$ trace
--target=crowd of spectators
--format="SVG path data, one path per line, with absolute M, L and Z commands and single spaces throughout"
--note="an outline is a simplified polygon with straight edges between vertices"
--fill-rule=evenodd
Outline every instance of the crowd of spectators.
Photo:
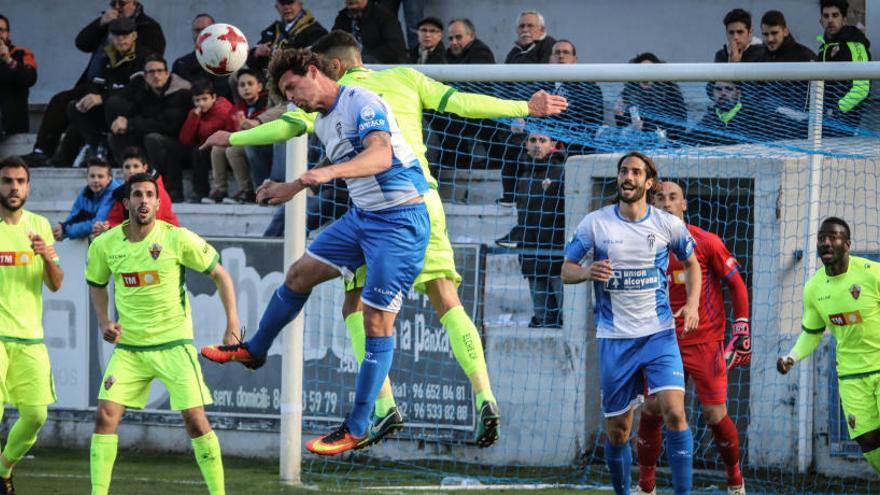
M 193 49 L 167 65 L 163 27 L 148 15 L 139 0 L 115 0 L 76 35 L 75 46 L 90 57 L 74 87 L 54 95 L 47 104 L 32 152 L 24 158 L 30 166 L 88 166 L 88 180 L 67 220 L 56 227 L 57 239 L 98 233 L 123 220 L 109 166 L 119 166 L 128 172 L 150 170 L 162 180 L 161 193 L 169 201 L 160 215 L 176 224 L 171 202 L 244 203 L 255 201 L 255 187 L 270 177 L 279 178 L 280 146 L 217 147 L 201 149 L 205 139 L 217 130 L 236 131 L 276 119 L 288 108 L 286 102 L 271 100 L 266 87 L 267 65 L 276 49 L 308 47 L 328 32 L 301 0 L 274 0 L 276 19 L 262 31 L 249 52 L 245 68 L 230 76 L 213 76 L 200 68 Z M 568 98 L 569 109 L 541 125 L 563 131 L 554 136 L 525 132 L 526 122 L 466 121 L 426 114 L 432 164 L 450 167 L 482 167 L 502 170 L 503 195 L 496 203 L 517 208 L 518 224 L 498 245 L 540 252 L 520 254 L 523 274 L 529 281 L 535 307 L 533 326 L 560 326 L 561 293 L 557 258 L 546 253 L 561 248 L 562 183 L 566 155 L 595 153 L 601 132 L 611 129 L 615 136 L 646 138 L 671 146 L 725 145 L 807 137 L 809 82 L 792 81 L 780 83 L 711 81 L 705 86 L 709 103 L 702 117 L 690 124 L 681 88 L 674 82 L 626 82 L 606 113 L 602 88 L 593 82 L 564 82 L 518 85 L 501 83 L 475 90 L 518 99 L 539 89 Z M 387 64 L 495 64 L 497 58 L 469 18 L 442 19 L 424 15 L 424 0 L 343 0 L 330 29 L 347 31 L 360 43 L 364 62 Z M 737 7 L 721 18 L 726 41 L 713 57 L 715 63 L 870 61 L 870 44 L 862 31 L 848 23 L 849 6 L 845 0 L 821 0 L 819 11 L 823 32 L 816 52 L 794 40 L 782 11 L 768 10 L 753 29 L 751 13 Z M 0 135 L 29 132 L 28 90 L 37 82 L 37 64 L 33 52 L 12 42 L 10 19 L 0 14 Z M 569 39 L 549 35 L 543 14 L 527 10 L 518 16 L 512 47 L 502 60 L 507 64 L 579 64 L 578 47 Z M 870 87 L 869 81 L 827 82 L 823 110 L 826 136 L 852 135 L 859 125 Z M 200 31 L 216 21 L 210 13 L 200 13 L 191 20 L 193 47 Z M 658 54 L 646 52 L 635 55 L 629 63 L 663 64 Z M 184 196 L 183 168 L 192 169 L 192 196 Z M 230 194 L 230 169 L 238 192 Z M 397 21 L 402 8 L 405 24 Z

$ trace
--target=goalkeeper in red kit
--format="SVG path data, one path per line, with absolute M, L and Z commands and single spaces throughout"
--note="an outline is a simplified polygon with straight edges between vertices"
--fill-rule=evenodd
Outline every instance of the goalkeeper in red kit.
M 686 376 L 693 380 L 704 418 L 713 433 L 716 447 L 726 467 L 727 473 L 728 494 L 745 495 L 745 489 L 739 461 L 738 433 L 734 423 L 727 414 L 727 369 L 737 365 L 749 366 L 751 355 L 748 291 L 739 272 L 739 265 L 718 236 L 691 225 L 686 226 L 696 242 L 695 252 L 702 271 L 702 291 L 699 308 L 699 327 L 694 331 L 682 336 L 682 318 L 676 318 L 678 340 Z M 662 444 L 661 429 L 663 422 L 660 405 L 655 398 L 647 398 L 641 417 L 638 433 L 637 455 L 640 467 L 639 494 L 654 494 L 656 482 L 655 471 Z M 659 193 L 654 195 L 654 206 L 684 219 L 687 203 L 681 187 L 674 182 L 664 181 Z M 683 264 L 670 255 L 668 270 L 670 304 L 674 313 L 686 302 Z M 726 314 L 721 285 L 722 281 L 728 286 L 735 317 L 731 339 L 725 348 L 724 341 Z

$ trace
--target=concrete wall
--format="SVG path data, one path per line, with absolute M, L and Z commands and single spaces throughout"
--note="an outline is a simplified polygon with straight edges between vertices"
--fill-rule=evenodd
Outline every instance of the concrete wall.
M 799 0 L 757 1 L 720 0 L 712 2 L 693 0 L 674 0 L 663 2 L 652 0 L 633 0 L 623 3 L 612 0 L 560 0 L 538 4 L 521 0 L 484 0 L 477 2 L 466 0 L 426 0 L 425 12 L 445 20 L 455 17 L 469 17 L 474 21 L 479 35 L 494 51 L 497 60 L 502 61 L 512 45 L 518 12 L 539 7 L 545 17 L 549 34 L 557 38 L 568 38 L 575 42 L 583 63 L 605 63 L 624 62 L 639 52 L 651 50 L 669 62 L 711 62 L 714 53 L 724 42 L 722 19 L 727 10 L 737 7 L 747 8 L 758 20 L 765 10 L 780 9 L 785 13 L 794 35 L 808 46 L 815 47 L 814 37 L 821 32 L 816 4 Z M 72 45 L 76 34 L 108 6 L 104 0 L 34 0 L 30 1 L 0 0 L 0 12 L 10 18 L 13 39 L 17 44 L 31 48 L 35 53 L 39 69 L 39 80 L 32 92 L 31 102 L 44 103 L 55 93 L 73 85 L 89 59 Z M 162 24 L 168 43 L 166 57 L 171 60 L 191 51 L 190 23 L 195 14 L 205 12 L 213 14 L 218 21 L 236 24 L 253 42 L 261 29 L 276 18 L 272 0 L 261 0 L 252 2 L 225 0 L 207 3 L 190 0 L 143 0 L 146 12 Z M 331 28 L 336 13 L 343 5 L 342 0 L 305 1 L 324 27 Z

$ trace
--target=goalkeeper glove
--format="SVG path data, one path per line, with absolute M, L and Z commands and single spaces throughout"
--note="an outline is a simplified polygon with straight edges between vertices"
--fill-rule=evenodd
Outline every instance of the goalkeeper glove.
M 726 347 L 724 354 L 728 369 L 737 366 L 747 366 L 750 364 L 752 349 L 751 350 L 750 325 L 747 318 L 738 318 L 733 325 L 732 336 Z

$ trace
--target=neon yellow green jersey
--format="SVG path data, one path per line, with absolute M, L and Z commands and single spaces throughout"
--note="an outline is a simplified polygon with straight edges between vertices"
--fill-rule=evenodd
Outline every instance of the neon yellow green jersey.
M 806 333 L 821 334 L 826 327 L 830 329 L 836 341 L 837 372 L 841 378 L 880 370 L 880 264 L 862 257 L 850 256 L 848 269 L 845 273 L 835 276 L 828 276 L 823 266 L 805 285 L 803 297 L 804 307 L 802 326 Z
M 140 242 L 131 242 L 126 238 L 124 228 L 129 222 L 125 222 L 97 237 L 90 247 L 85 277 L 90 286 L 106 287 L 112 275 L 114 282 L 114 300 L 122 332 L 119 344 L 130 347 L 153 346 L 193 339 L 191 312 L 185 286 L 185 267 L 208 274 L 219 261 L 219 256 L 214 248 L 203 239 L 189 230 L 158 221 L 150 233 Z
M 436 189 L 437 183 L 429 172 L 422 126 L 424 109 L 440 112 L 448 112 L 468 118 L 526 117 L 529 113 L 527 101 L 502 100 L 494 97 L 460 92 L 449 86 L 434 80 L 411 68 L 398 67 L 377 71 L 357 67 L 348 70 L 338 82 L 340 85 L 361 87 L 377 93 L 391 107 L 404 138 L 416 154 L 422 166 L 423 171 L 431 187 Z M 283 141 L 304 133 L 313 131 L 313 124 L 317 115 L 296 110 L 283 114 L 281 118 L 249 130 L 232 133 L 230 143 L 237 146 L 270 144 Z
M 17 224 L 8 224 L 0 219 L 0 340 L 39 341 L 43 338 L 42 315 L 42 288 L 45 267 L 43 257 L 34 254 L 29 234 L 34 233 L 40 235 L 47 245 L 54 245 L 54 238 L 51 226 L 46 218 L 23 209 L 22 215 Z

